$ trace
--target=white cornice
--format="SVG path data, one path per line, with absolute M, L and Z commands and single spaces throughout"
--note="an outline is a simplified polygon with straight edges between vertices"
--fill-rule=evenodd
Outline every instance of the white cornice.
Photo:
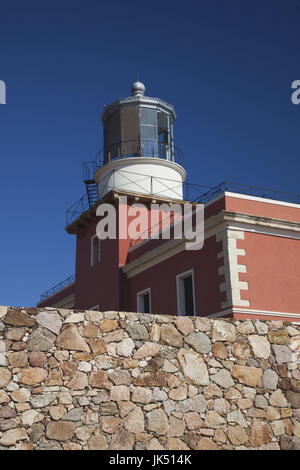
M 293 313 L 277 311 L 260 310 L 256 309 L 240 308 L 232 307 L 213 314 L 206 315 L 206 317 L 214 318 L 225 316 L 229 314 L 235 314 L 233 313 L 242 314 L 246 316 L 256 315 L 271 316 L 287 318 L 288 317 L 297 319 L 300 323 L 300 307 L 299 309 L 299 313 Z
M 223 211 L 224 216 L 224 220 L 229 228 L 237 230 L 241 230 L 269 235 L 278 236 L 287 238 L 300 239 L 300 222 L 297 222 L 271 218 L 252 215 L 227 211 Z

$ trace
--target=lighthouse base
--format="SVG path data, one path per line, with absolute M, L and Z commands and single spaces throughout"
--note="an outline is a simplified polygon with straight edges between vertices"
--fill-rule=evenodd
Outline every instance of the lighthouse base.
M 94 178 L 97 184 L 99 197 L 100 199 L 106 194 L 113 189 L 117 189 L 132 192 L 137 192 L 143 194 L 150 194 L 159 197 L 183 200 L 183 183 L 186 177 L 186 172 L 182 166 L 176 163 L 170 161 L 157 158 L 138 157 L 136 158 L 128 158 L 111 162 L 98 169 L 95 174 Z

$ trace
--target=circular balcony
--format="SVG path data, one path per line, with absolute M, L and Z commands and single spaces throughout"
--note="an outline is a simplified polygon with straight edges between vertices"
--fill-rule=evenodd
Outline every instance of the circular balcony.
M 140 139 L 134 140 L 123 141 L 103 148 L 96 156 L 96 169 L 112 161 L 113 161 L 125 158 L 134 158 L 141 157 L 158 158 L 177 163 L 182 166 L 184 162 L 183 153 L 181 150 L 174 146 L 163 142 L 147 139 Z
M 184 162 L 184 156 L 182 151 L 175 146 L 158 141 L 147 139 L 140 139 L 136 140 L 132 140 L 124 141 L 105 147 L 96 154 L 95 160 L 89 161 L 83 163 L 83 181 L 89 181 L 93 180 L 96 170 L 113 161 L 120 160 L 126 158 L 134 158 L 141 157 L 162 159 L 164 160 L 173 162 L 183 166 Z

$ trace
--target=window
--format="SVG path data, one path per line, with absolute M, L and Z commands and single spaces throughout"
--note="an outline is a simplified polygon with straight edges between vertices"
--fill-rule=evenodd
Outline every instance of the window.
M 140 110 L 140 114 L 141 130 L 140 128 L 141 135 L 141 139 L 151 139 L 156 141 L 157 139 L 157 113 L 156 109 L 146 108 L 141 107 Z
M 137 312 L 142 313 L 151 313 L 151 289 L 149 288 L 142 291 L 137 294 Z
M 171 159 L 170 150 L 170 132 L 169 117 L 166 113 L 160 112 L 158 112 L 157 119 L 157 123 L 159 147 L 159 156 L 160 158 L 164 158 L 169 160 Z
M 91 266 L 93 266 L 100 261 L 100 240 L 97 235 L 96 235 L 91 238 Z
M 194 270 L 189 271 L 185 272 L 176 276 L 177 292 L 178 315 L 189 316 L 195 315 L 195 306 L 194 283 Z
M 159 141 L 166 144 L 169 144 L 169 117 L 166 113 L 160 112 L 158 112 L 157 118 L 158 138 Z
M 111 160 L 118 158 L 118 148 L 120 147 L 119 143 L 121 140 L 121 117 L 120 110 L 118 110 L 108 116 L 105 123 L 104 128 L 104 164 Z
M 100 304 L 96 305 L 90 308 L 89 310 L 99 311 L 99 305 Z
M 145 157 L 157 157 L 157 111 L 156 109 L 140 107 L 140 137 L 141 151 L 141 155 Z
M 140 132 L 141 152 L 142 156 L 149 157 L 156 157 L 171 160 L 173 160 L 173 152 L 171 148 L 172 140 L 172 125 L 170 117 L 167 113 L 151 108 L 140 107 Z

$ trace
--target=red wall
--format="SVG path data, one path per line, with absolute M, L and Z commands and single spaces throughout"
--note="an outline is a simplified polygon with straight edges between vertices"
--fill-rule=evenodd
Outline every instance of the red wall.
M 299 208 L 295 207 L 291 207 L 283 205 L 263 202 L 258 201 L 226 196 L 226 210 L 236 212 L 259 216 L 272 218 L 285 220 L 290 221 L 300 222 L 300 212 Z
M 214 236 L 205 240 L 203 249 L 196 251 L 184 251 L 164 261 L 129 279 L 124 279 L 124 310 L 129 311 L 137 311 L 137 293 L 147 288 L 151 287 L 151 293 L 152 313 L 156 313 L 177 314 L 177 302 L 176 275 L 194 268 L 195 301 L 197 315 L 202 316 L 220 311 L 220 304 L 225 298 L 224 293 L 220 293 L 219 288 L 219 284 L 222 280 L 218 273 L 218 267 L 221 261 L 217 259 L 217 252 L 221 251 L 216 241 L 216 237 Z
M 119 265 L 123 266 L 130 261 L 138 257 L 168 240 L 154 239 L 146 239 L 151 236 L 151 229 L 152 225 L 151 218 L 151 212 L 148 206 L 147 213 L 144 220 L 148 227 L 148 230 L 145 235 L 142 236 L 145 238 L 131 239 L 128 235 L 128 239 L 120 239 L 119 244 Z M 167 215 L 162 216 L 161 211 L 154 210 L 152 211 L 158 215 L 158 225 L 156 224 L 153 225 L 153 233 L 162 229 L 162 224 L 165 229 L 165 225 L 168 221 Z M 136 216 L 128 216 L 128 212 L 131 206 L 122 204 L 122 213 L 123 215 L 125 210 L 127 212 L 126 218 L 121 219 L 121 224 L 123 222 L 123 226 L 125 226 L 127 220 L 127 227 L 129 227 L 130 223 Z M 173 219 L 173 214 L 170 214 L 170 221 L 172 225 Z M 141 230 L 143 235 L 144 233 L 138 225 L 137 230 Z M 118 207 L 118 217 L 119 215 L 119 206 Z M 130 251 L 133 247 L 134 251 Z M 172 235 L 172 228 L 170 231 Z
M 136 259 L 151 250 L 169 241 L 170 240 L 154 239 L 150 239 L 146 240 L 136 241 L 132 246 L 129 246 L 129 248 L 135 248 L 128 252 L 126 261 L 127 263 Z M 225 209 L 225 199 L 224 197 L 211 204 L 207 207 L 205 207 L 204 214 L 204 218 L 206 219 L 216 214 Z M 172 226 L 170 230 L 171 240 L 173 237 L 174 229 Z M 193 224 L 197 221 L 193 215 L 193 217 Z
M 246 249 L 246 256 L 240 257 L 239 261 L 247 266 L 247 273 L 240 273 L 239 280 L 248 282 L 248 291 L 241 291 L 241 298 L 250 300 L 250 309 L 273 311 L 292 313 L 300 313 L 300 240 L 293 239 L 261 234 L 245 232 L 245 240 L 237 240 L 237 247 Z
M 129 311 L 137 311 L 136 293 L 151 286 L 152 291 L 152 313 L 162 313 L 177 314 L 177 300 L 176 275 L 193 268 L 194 274 L 196 313 L 201 316 L 220 311 L 221 300 L 225 300 L 225 294 L 219 292 L 219 284 L 223 279 L 218 274 L 218 266 L 223 262 L 217 259 L 217 252 L 221 249 L 216 242 L 215 236 L 205 241 L 203 249 L 198 251 L 184 251 L 130 279 L 122 275 L 122 288 L 119 284 L 119 267 L 136 258 L 168 240 L 150 240 L 129 253 L 131 239 L 121 240 L 101 240 L 101 258 L 100 263 L 90 267 L 90 239 L 96 232 L 97 221 L 91 223 L 77 236 L 75 308 L 89 308 L 99 304 L 100 310 L 122 309 Z M 225 208 L 225 200 L 223 198 L 205 208 L 205 217 L 209 217 Z
M 100 310 L 119 310 L 119 277 L 118 254 L 118 241 L 108 239 L 100 241 L 100 262 L 91 267 L 91 237 L 96 234 L 96 229 L 97 221 L 91 223 L 77 235 L 76 260 L 76 277 L 75 300 L 75 308 L 80 309 L 87 309 L 99 304 Z
M 226 300 L 226 293 L 220 292 L 219 285 L 226 279 L 218 274 L 218 268 L 225 260 L 217 258 L 217 253 L 222 250 L 222 242 L 217 243 L 215 235 L 205 241 L 203 249 L 195 251 L 183 251 L 129 279 L 124 275 L 120 276 L 120 268 L 125 264 L 138 258 L 152 249 L 169 241 L 161 240 L 150 240 L 137 246 L 130 252 L 131 240 L 101 240 L 101 260 L 94 266 L 90 266 L 91 237 L 95 235 L 98 220 L 90 222 L 77 236 L 75 302 L 75 309 L 87 309 L 99 304 L 100 310 L 116 310 L 137 311 L 137 293 L 147 288 L 151 288 L 152 313 L 177 314 L 177 298 L 176 275 L 194 268 L 195 301 L 197 315 L 203 316 L 221 311 L 221 302 Z M 248 282 L 248 291 L 241 290 L 241 298 L 250 301 L 249 309 L 294 313 L 300 313 L 300 241 L 291 239 L 249 232 L 245 232 L 245 240 L 237 239 L 237 247 L 246 249 L 246 256 L 239 257 L 238 262 L 247 266 L 247 273 L 239 273 L 239 280 Z M 266 217 L 300 222 L 300 212 L 298 208 L 226 196 L 205 207 L 205 219 L 225 209 L 226 210 Z M 51 298 L 52 303 L 67 295 L 74 290 L 73 286 Z M 39 305 L 50 305 L 47 300 Z

